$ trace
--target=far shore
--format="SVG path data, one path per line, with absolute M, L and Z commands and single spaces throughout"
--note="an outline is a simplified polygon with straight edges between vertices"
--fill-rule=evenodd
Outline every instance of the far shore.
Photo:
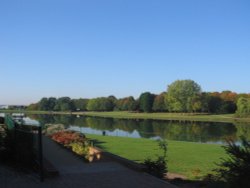
M 48 114 L 69 115 L 81 115 L 99 117 L 108 117 L 112 118 L 129 119 L 144 119 L 165 120 L 171 120 L 190 121 L 194 121 L 213 122 L 217 122 L 232 123 L 243 122 L 250 123 L 250 118 L 236 118 L 234 114 L 221 114 L 217 115 L 213 114 L 197 113 L 147 113 L 131 112 L 123 111 L 101 112 L 68 112 L 46 111 L 38 111 L 16 110 L 0 110 L 0 113 L 15 113 L 36 114 Z

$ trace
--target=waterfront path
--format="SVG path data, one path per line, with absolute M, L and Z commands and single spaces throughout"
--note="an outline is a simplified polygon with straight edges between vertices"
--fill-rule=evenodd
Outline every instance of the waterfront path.
M 43 137 L 43 144 L 44 154 L 45 158 L 50 161 L 59 172 L 59 176 L 51 178 L 46 178 L 44 182 L 41 183 L 38 178 L 31 174 L 25 174 L 20 172 L 16 172 L 7 168 L 5 168 L 0 165 L 0 187 L 11 188 L 19 187 L 28 188 L 34 187 L 73 188 L 75 187 L 80 188 L 82 187 L 87 188 L 134 188 L 173 188 L 176 187 L 166 182 L 156 178 L 146 173 L 134 171 L 120 164 L 109 159 L 105 159 L 98 162 L 90 163 L 86 163 L 80 158 L 76 156 L 72 153 L 63 148 L 47 137 Z

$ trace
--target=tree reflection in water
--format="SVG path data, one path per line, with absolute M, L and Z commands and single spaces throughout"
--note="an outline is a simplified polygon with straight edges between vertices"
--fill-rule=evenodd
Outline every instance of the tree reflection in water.
M 30 118 L 39 121 L 43 125 L 48 124 L 63 124 L 67 127 L 73 126 L 87 128 L 91 130 L 107 131 L 112 132 L 116 132 L 116 136 L 124 136 L 124 131 L 129 135 L 136 131 L 139 133 L 136 137 L 149 138 L 158 137 L 170 140 L 188 141 L 197 142 L 210 142 L 217 143 L 225 142 L 225 138 L 230 138 L 236 140 L 241 136 L 245 136 L 250 141 L 250 124 L 239 123 L 235 124 L 230 123 L 208 122 L 175 121 L 161 120 L 147 120 L 125 119 L 119 119 L 81 116 L 79 117 L 72 115 L 29 115 Z M 119 135 L 120 130 L 123 134 Z

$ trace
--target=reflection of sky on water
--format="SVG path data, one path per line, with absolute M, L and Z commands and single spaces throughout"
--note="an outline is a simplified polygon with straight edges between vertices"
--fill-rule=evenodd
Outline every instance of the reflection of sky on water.
M 30 117 L 25 117 L 21 119 L 23 120 L 25 125 L 29 125 L 38 126 L 40 125 L 39 121 L 34 120 L 29 118 Z
M 91 134 L 102 135 L 103 133 L 103 131 L 105 131 L 105 134 L 108 136 L 113 136 L 126 137 L 137 138 L 141 138 L 141 137 L 138 132 L 139 131 L 135 130 L 131 133 L 118 129 L 114 130 L 114 131 L 103 130 L 98 130 L 90 128 L 84 127 L 70 126 L 69 129 L 72 130 L 78 131 L 82 133 Z

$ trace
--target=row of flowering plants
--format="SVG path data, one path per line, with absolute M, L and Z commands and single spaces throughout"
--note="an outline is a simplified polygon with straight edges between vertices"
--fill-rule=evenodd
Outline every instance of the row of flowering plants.
M 69 149 L 76 154 L 82 157 L 88 161 L 91 162 L 95 159 L 99 160 L 101 157 L 101 156 L 100 152 L 95 149 L 91 144 L 89 140 L 86 138 L 84 134 L 75 131 L 67 130 L 62 130 L 58 132 L 56 132 L 50 135 L 51 139 L 68 149 Z
M 77 132 L 66 130 L 64 131 L 62 131 L 52 134 L 51 137 L 53 140 L 63 145 L 67 145 L 66 146 L 72 143 L 79 142 L 83 142 L 87 140 L 83 134 Z

